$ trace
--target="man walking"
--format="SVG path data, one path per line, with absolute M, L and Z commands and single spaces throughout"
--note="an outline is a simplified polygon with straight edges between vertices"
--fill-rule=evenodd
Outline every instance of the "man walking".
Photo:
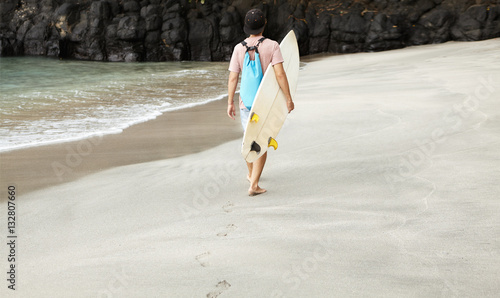
M 279 44 L 275 41 L 263 37 L 263 32 L 267 22 L 262 11 L 258 9 L 252 9 L 245 15 L 244 26 L 244 31 L 249 37 L 239 44 L 235 46 L 230 63 L 229 71 L 230 71 L 228 83 L 228 104 L 227 113 L 230 118 L 234 120 L 235 114 L 234 97 L 238 82 L 239 75 L 244 69 L 245 56 L 248 51 L 250 61 L 260 63 L 262 74 L 265 72 L 269 64 L 273 66 L 276 76 L 279 85 L 286 97 L 287 101 L 288 113 L 294 109 L 294 104 L 292 100 L 286 75 L 283 66 L 284 61 L 280 49 Z M 253 85 L 242 79 L 240 90 L 239 106 L 241 122 L 244 130 L 245 130 L 253 100 L 258 87 Z M 267 157 L 267 152 L 253 163 L 247 163 L 248 170 L 248 174 L 247 178 L 250 182 L 249 195 L 254 196 L 267 192 L 258 185 Z M 245 100 L 242 99 L 243 90 L 245 90 Z M 254 94 L 248 97 L 247 93 Z

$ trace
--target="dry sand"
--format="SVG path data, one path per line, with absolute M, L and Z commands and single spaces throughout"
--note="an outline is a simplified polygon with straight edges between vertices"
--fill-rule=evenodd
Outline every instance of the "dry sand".
M 500 291 L 500 210 L 498 181 L 500 174 L 500 39 L 479 42 L 424 46 L 380 53 L 367 53 L 314 59 L 301 73 L 296 99 L 296 110 L 291 114 L 278 138 L 280 149 L 270 153 L 261 184 L 269 193 L 252 198 L 246 195 L 245 165 L 239 153 L 240 140 L 231 141 L 201 152 L 172 158 L 119 166 L 96 172 L 73 181 L 24 193 L 22 184 L 18 181 L 17 216 L 18 252 L 16 294 L 21 297 L 97 297 L 495 297 Z M 85 162 L 100 158 L 96 152 L 100 150 L 111 160 L 132 156 L 133 152 L 112 146 L 104 150 L 98 144 Z M 1 268 L 8 268 L 4 248 Z M 238 125 L 227 118 L 230 132 Z M 5 278 L 0 293 L 8 292 Z

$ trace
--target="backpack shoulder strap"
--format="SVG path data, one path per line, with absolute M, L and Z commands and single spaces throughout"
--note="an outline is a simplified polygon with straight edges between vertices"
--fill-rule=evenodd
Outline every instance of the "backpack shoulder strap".
M 259 45 L 267 38 L 263 37 L 260 39 L 259 38 L 257 45 L 253 48 L 255 48 L 255 52 L 258 53 L 259 53 L 258 50 Z
M 259 38 L 257 45 L 249 47 L 247 44 L 247 42 L 243 41 L 242 40 L 241 44 L 246 47 L 246 52 L 251 51 L 256 51 L 254 52 L 258 53 L 258 46 L 267 38 L 263 37 L 260 40 Z

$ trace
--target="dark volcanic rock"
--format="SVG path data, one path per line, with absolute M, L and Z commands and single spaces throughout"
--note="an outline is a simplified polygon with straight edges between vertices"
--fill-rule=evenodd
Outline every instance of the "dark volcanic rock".
M 483 30 L 490 10 L 489 6 L 483 5 L 475 5 L 470 7 L 462 14 L 458 18 L 452 29 L 452 33 L 453 39 L 458 40 L 469 41 L 478 40 L 482 39 L 483 35 Z
M 26 33 L 25 38 L 25 54 L 30 55 L 47 55 L 46 41 L 48 38 L 49 33 L 48 30 L 48 23 L 39 23 L 34 26 Z
M 177 60 L 183 60 L 188 59 L 189 54 L 188 51 L 188 26 L 186 21 L 177 12 L 172 15 L 175 17 L 165 21 L 161 29 L 162 33 L 161 35 L 160 50 L 160 61 Z
M 141 40 L 145 37 L 146 29 L 146 25 L 145 21 L 138 16 L 126 16 L 120 20 L 117 30 L 117 37 L 122 40 L 129 41 L 137 41 Z
M 141 7 L 139 3 L 139 2 L 133 0 L 129 0 L 129 1 L 124 2 L 123 6 L 123 10 L 126 12 L 136 12 L 140 11 Z
M 189 19 L 189 35 L 188 39 L 190 46 L 191 57 L 197 57 L 197 60 L 206 61 L 212 61 L 211 42 L 212 38 L 214 34 L 214 29 L 212 25 L 208 20 L 195 18 L 197 19 Z
M 413 35 L 410 40 L 411 40 L 411 44 L 417 45 L 421 44 L 434 43 L 440 43 L 448 41 L 450 38 L 450 28 L 454 20 L 453 15 L 447 10 L 440 7 L 433 10 L 423 15 L 415 26 L 418 33 Z
M 290 29 L 296 32 L 301 55 L 324 52 L 345 53 L 365 51 L 379 51 L 431 43 L 440 43 L 452 40 L 468 41 L 500 37 L 500 0 L 336 0 L 281 0 L 271 1 L 243 0 L 205 1 L 187 0 L 1 0 L 0 5 L 0 55 L 42 55 L 91 60 L 108 61 L 229 60 L 234 46 L 246 37 L 242 29 L 244 15 L 251 7 L 261 8 L 267 16 L 268 24 L 264 33 L 267 37 L 280 41 Z

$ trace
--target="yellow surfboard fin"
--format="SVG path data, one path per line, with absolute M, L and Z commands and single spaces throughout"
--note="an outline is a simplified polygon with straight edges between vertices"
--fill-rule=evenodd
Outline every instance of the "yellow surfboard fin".
M 278 147 L 278 144 L 276 140 L 274 138 L 270 137 L 269 140 L 268 147 L 273 147 L 275 151 Z
M 251 122 L 253 122 L 257 123 L 259 121 L 259 117 L 256 113 L 252 113 L 251 120 Z

